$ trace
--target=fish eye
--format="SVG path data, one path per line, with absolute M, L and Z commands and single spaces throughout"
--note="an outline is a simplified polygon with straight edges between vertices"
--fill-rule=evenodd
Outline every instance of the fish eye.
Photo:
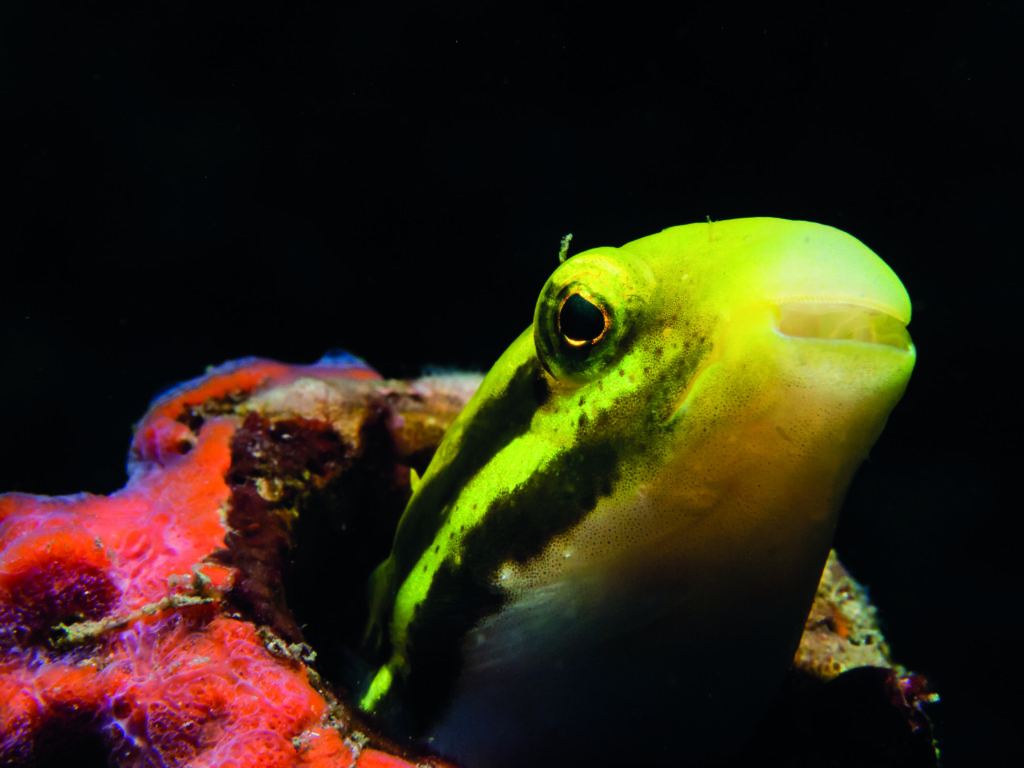
M 630 323 L 630 314 L 615 304 L 616 294 L 607 295 L 607 287 L 588 274 L 586 281 L 570 280 L 565 283 L 553 282 L 541 296 L 536 314 L 535 342 L 541 362 L 552 375 L 568 382 L 582 383 L 600 375 L 604 368 L 624 352 L 624 334 Z
M 567 344 L 576 347 L 597 344 L 607 333 L 611 324 L 611 317 L 604 307 L 577 291 L 569 294 L 562 302 L 557 315 L 558 331 Z
M 587 274 L 585 280 L 550 281 L 539 301 L 535 316 L 535 342 L 540 360 L 549 373 L 568 382 L 582 383 L 599 375 L 606 365 L 623 351 L 622 340 L 624 325 L 628 325 L 628 315 L 614 303 L 616 294 L 608 295 L 605 286 L 594 280 L 592 274 Z
M 569 258 L 554 271 L 541 291 L 534 312 L 534 343 L 539 361 L 548 374 L 569 386 L 579 386 L 600 377 L 631 349 L 632 340 L 642 325 L 647 299 L 651 294 L 654 282 L 646 263 L 619 249 L 599 248 Z

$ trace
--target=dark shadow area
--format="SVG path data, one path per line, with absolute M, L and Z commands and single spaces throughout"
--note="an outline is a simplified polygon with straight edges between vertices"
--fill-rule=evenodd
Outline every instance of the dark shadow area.
M 372 407 L 360 430 L 359 452 L 348 470 L 323 488 L 305 496 L 292 532 L 293 545 L 289 555 L 284 586 L 287 604 L 306 641 L 317 653 L 316 667 L 335 690 L 351 687 L 366 670 L 358 655 L 368 620 L 368 583 L 373 570 L 389 556 L 394 532 L 409 495 L 408 470 L 398 463 L 393 441 L 386 424 L 387 409 Z M 423 473 L 431 456 L 416 459 L 417 471 Z
M 12 763 L 3 763 L 14 768 L 61 768 L 65 766 L 75 766 L 75 768 L 108 768 L 112 763 L 110 759 L 110 748 L 101 735 L 88 729 L 88 725 L 80 722 L 61 722 L 49 719 L 34 741 L 34 753 L 19 761 L 19 757 L 14 754 Z

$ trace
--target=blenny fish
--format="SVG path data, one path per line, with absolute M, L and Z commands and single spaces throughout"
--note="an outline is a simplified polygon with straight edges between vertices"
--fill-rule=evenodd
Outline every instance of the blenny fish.
M 915 363 L 909 296 L 893 271 L 859 240 L 834 228 L 807 222 L 754 218 L 677 226 L 616 248 L 596 248 L 564 259 L 540 292 L 532 324 L 502 355 L 449 431 L 415 489 L 397 529 L 390 556 L 374 573 L 363 653 L 373 666 L 361 684 L 359 706 L 401 735 L 468 766 L 486 768 L 564 761 L 623 764 L 680 752 L 697 760 L 726 756 L 741 744 L 773 697 L 791 661 L 828 554 L 844 492 L 904 391 Z

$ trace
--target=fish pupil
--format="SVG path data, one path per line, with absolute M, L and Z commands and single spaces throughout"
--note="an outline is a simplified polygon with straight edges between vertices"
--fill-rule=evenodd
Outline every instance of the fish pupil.
M 572 293 L 563 303 L 559 312 L 559 327 L 562 334 L 569 343 L 575 345 L 596 343 L 604 334 L 608 325 L 608 317 L 604 310 L 579 293 Z

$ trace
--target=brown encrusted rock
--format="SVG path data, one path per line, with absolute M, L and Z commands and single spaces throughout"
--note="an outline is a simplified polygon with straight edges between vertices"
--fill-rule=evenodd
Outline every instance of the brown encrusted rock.
M 939 700 L 924 678 L 893 662 L 877 621 L 877 611 L 868 599 L 867 592 L 853 579 L 831 551 L 791 669 L 771 709 L 739 757 L 727 764 L 728 768 L 742 768 L 772 764 L 792 766 L 828 766 L 832 768 L 936 768 L 939 756 L 924 706 Z
M 863 666 L 894 668 L 904 673 L 903 667 L 895 667 L 877 621 L 877 611 L 869 601 L 866 592 L 848 573 L 833 550 L 829 555 L 794 661 L 794 668 L 823 681 L 828 681 L 853 668 Z

